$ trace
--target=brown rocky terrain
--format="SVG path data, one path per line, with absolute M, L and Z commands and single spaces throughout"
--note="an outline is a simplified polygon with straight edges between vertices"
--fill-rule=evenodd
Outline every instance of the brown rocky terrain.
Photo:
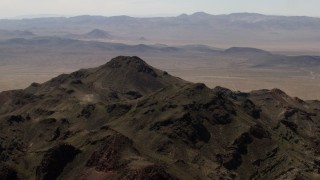
M 63 74 L 42 84 L 34 83 L 22 90 L 5 91 L 0 93 L 0 178 L 6 179 L 207 179 L 320 179 L 320 101 L 304 101 L 298 98 L 292 98 L 279 89 L 253 91 L 249 93 L 236 92 L 220 87 L 212 89 L 200 83 L 190 83 L 150 66 L 138 57 L 120 56 L 99 67 L 79 70 L 70 74 Z

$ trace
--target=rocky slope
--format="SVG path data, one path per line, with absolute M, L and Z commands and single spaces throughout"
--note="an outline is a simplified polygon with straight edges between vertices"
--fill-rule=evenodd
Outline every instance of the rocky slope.
M 254 91 L 249 93 L 234 92 L 221 87 L 211 89 L 202 84 L 190 83 L 150 66 L 138 57 L 128 57 L 120 56 L 99 67 L 80 70 L 70 74 L 63 74 L 43 84 L 34 83 L 24 90 L 5 91 L 0 94 L 0 175 L 2 179 L 203 179 L 315 179 L 320 178 L 320 101 L 306 101 L 290 97 L 279 89 Z

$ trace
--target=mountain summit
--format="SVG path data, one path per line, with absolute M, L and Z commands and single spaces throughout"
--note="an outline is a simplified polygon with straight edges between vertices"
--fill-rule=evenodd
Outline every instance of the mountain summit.
M 64 74 L 50 80 L 37 88 L 31 88 L 35 93 L 39 93 L 39 91 L 49 91 L 53 92 L 61 91 L 61 87 L 68 90 L 73 90 L 79 93 L 89 92 L 98 96 L 104 96 L 109 93 L 117 93 L 120 99 L 123 94 L 134 92 L 141 95 L 145 95 L 147 94 L 169 86 L 179 86 L 188 83 L 178 78 L 174 77 L 163 71 L 157 69 L 150 66 L 138 57 L 132 57 L 120 56 L 111 60 L 102 66 L 95 68 L 79 70 L 68 75 Z
M 249 93 L 234 92 L 222 87 L 211 89 L 200 83 L 194 84 L 170 75 L 149 65 L 138 57 L 118 56 L 100 67 L 79 70 L 70 74 L 63 74 L 42 84 L 34 83 L 25 89 L 0 92 L 0 177 L 4 179 L 145 179 L 315 179 L 319 178 L 320 164 L 320 101 L 304 101 L 298 98 L 292 98 L 279 89 L 253 91 Z
M 113 37 L 107 32 L 103 30 L 97 29 L 95 29 L 91 31 L 86 34 L 85 35 L 86 38 L 102 39 L 104 39 L 108 38 L 109 39 Z

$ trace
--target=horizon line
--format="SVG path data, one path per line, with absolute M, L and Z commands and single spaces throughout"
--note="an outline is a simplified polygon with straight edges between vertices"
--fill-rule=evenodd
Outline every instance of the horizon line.
M 235 14 L 250 14 L 255 15 L 253 14 L 267 16 L 289 17 L 305 17 L 316 18 L 320 18 L 320 17 L 315 16 L 301 15 L 286 15 L 268 14 L 253 12 L 237 12 L 229 13 L 213 14 L 202 11 L 196 11 L 198 12 L 188 13 L 183 13 L 172 15 L 174 14 L 169 14 L 141 15 L 127 15 L 123 14 L 115 15 L 109 15 L 89 14 L 68 15 L 48 14 L 43 14 L 25 15 L 21 15 L 13 17 L 0 17 L 0 20 L 22 20 L 31 19 L 52 18 L 69 18 L 85 16 L 98 17 L 108 17 L 106 18 L 113 17 L 119 17 L 123 16 L 135 18 L 166 18 L 184 16 L 182 15 L 190 16 L 202 13 L 203 14 L 214 16 L 232 15 Z

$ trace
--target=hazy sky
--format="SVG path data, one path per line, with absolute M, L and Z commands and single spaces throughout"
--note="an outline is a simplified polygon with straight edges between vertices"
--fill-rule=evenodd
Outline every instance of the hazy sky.
M 212 14 L 225 14 L 237 12 L 253 12 L 266 14 L 285 15 L 298 15 L 315 16 L 320 17 L 320 0 L 0 0 L 0 18 L 13 17 L 24 15 L 38 15 L 45 14 L 66 15 L 70 16 L 87 14 L 94 15 L 103 15 L 107 16 L 118 15 L 145 16 L 163 16 L 178 15 L 182 13 L 190 14 L 195 12 L 202 11 Z

